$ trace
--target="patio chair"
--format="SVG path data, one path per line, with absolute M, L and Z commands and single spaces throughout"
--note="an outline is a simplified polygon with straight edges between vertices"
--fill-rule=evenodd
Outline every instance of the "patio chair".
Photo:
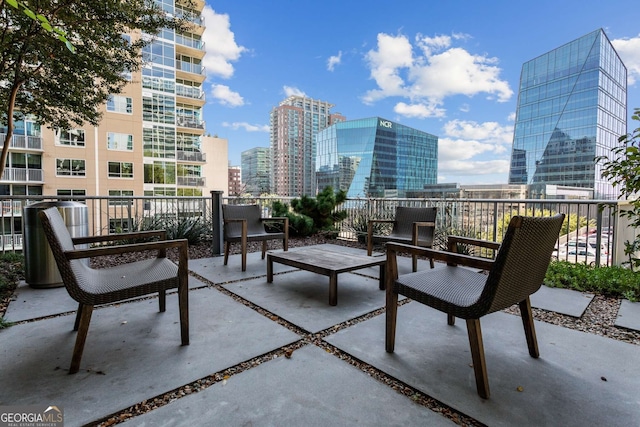
M 432 248 L 434 239 L 435 223 L 437 212 L 437 208 L 433 207 L 426 208 L 416 207 L 406 207 L 398 206 L 396 210 L 395 220 L 374 219 L 368 221 L 368 228 L 367 253 L 371 257 L 374 243 L 380 243 L 393 242 L 410 244 L 423 247 Z M 388 235 L 373 235 L 374 224 L 389 223 L 393 224 L 392 232 Z M 413 272 L 417 272 L 417 255 L 412 255 L 412 264 Z M 430 259 L 431 268 L 434 268 L 433 259 Z
M 455 316 L 466 320 L 477 390 L 481 397 L 487 399 L 490 394 L 480 324 L 480 317 L 509 307 L 516 303 L 519 305 L 530 357 L 538 358 L 539 354 L 529 296 L 539 289 L 545 276 L 564 218 L 564 213 L 550 217 L 529 217 L 515 216 L 511 219 L 502 244 L 469 238 L 450 236 L 448 243 L 450 252 L 421 248 L 409 245 L 393 243 L 387 244 L 386 352 L 394 352 L 398 294 L 404 295 L 415 301 L 432 307 L 447 314 L 449 325 L 454 325 Z M 444 261 L 448 264 L 431 270 L 398 275 L 396 256 L 397 252 L 409 252 Z M 497 251 L 495 260 L 454 253 L 458 244 L 472 244 Z M 484 274 L 476 269 L 486 270 L 489 274 Z
M 267 247 L 267 240 L 282 239 L 284 252 L 288 250 L 288 243 L 289 221 L 287 217 L 282 217 L 262 218 L 260 206 L 255 204 L 252 205 L 222 205 L 224 228 L 224 242 L 225 246 L 224 265 L 227 265 L 231 242 L 240 242 L 241 246 L 242 266 L 242 271 L 246 271 L 247 242 L 254 241 L 262 241 L 262 259 L 264 259 Z M 283 232 L 268 232 L 265 227 L 266 222 L 267 222 L 276 221 L 282 224 Z
M 176 240 L 166 240 L 166 231 L 162 230 L 101 236 L 71 237 L 57 208 L 53 207 L 39 212 L 43 228 L 65 286 L 71 297 L 79 303 L 74 329 L 78 331 L 69 372 L 71 374 L 78 372 L 94 306 L 100 304 L 108 304 L 158 292 L 159 298 L 159 311 L 164 313 L 166 306 L 166 290 L 177 287 L 181 336 L 181 345 L 189 345 L 188 294 L 188 244 L 186 239 Z M 101 269 L 93 269 L 81 260 L 92 257 L 158 250 L 157 257 Z M 141 243 L 96 247 L 85 249 L 76 249 L 75 245 L 87 244 L 128 239 L 158 238 L 163 240 Z M 178 265 L 165 257 L 167 248 L 179 248 L 179 261 Z

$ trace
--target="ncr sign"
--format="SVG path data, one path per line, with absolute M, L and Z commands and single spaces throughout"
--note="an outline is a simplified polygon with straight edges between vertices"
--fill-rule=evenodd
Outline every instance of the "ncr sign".
M 391 129 L 393 124 L 391 121 L 385 120 L 380 119 L 379 122 L 379 127 L 388 128 L 386 129 Z

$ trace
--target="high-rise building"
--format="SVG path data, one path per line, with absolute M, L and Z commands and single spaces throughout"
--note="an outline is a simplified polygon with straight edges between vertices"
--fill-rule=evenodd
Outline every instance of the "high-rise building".
M 68 196 L 194 196 L 207 195 L 210 190 L 228 190 L 211 186 L 226 181 L 226 172 L 219 170 L 223 177 L 206 182 L 207 151 L 226 152 L 226 140 L 206 139 L 202 111 L 205 101 L 202 85 L 205 80 L 205 70 L 201 63 L 205 55 L 204 44 L 201 38 L 205 28 L 201 14 L 205 1 L 157 0 L 166 12 L 178 16 L 189 16 L 193 27 L 185 33 L 164 29 L 142 52 L 144 64 L 140 70 L 127 76 L 130 81 L 120 94 L 112 95 L 104 106 L 103 118 L 98 126 L 86 125 L 66 131 L 55 131 L 44 126 L 40 128 L 31 117 L 16 123 L 8 165 L 0 181 L 0 195 L 37 194 Z M 110 230 L 121 228 L 117 219 L 110 218 Z M 216 147 L 204 147 L 203 141 L 216 142 Z M 124 35 L 132 39 L 141 35 Z M 0 134 L 7 130 L 0 128 Z
M 437 183 L 438 137 L 416 129 L 378 117 L 363 119 L 351 120 L 337 123 L 319 132 L 316 136 L 317 153 L 316 168 L 317 183 L 319 191 L 330 185 L 336 190 L 345 190 L 349 198 L 368 197 L 406 197 L 408 192 L 423 190 L 425 185 Z
M 256 196 L 263 194 L 271 193 L 271 187 L 270 183 L 271 175 L 271 161 L 270 148 L 266 147 L 255 147 L 241 153 L 241 180 L 246 192 Z
M 287 196 L 298 197 L 304 195 L 314 196 L 316 192 L 315 179 L 315 153 L 314 135 L 330 125 L 346 119 L 338 113 L 332 114 L 331 109 L 334 105 L 327 102 L 316 100 L 302 96 L 291 96 L 280 102 L 278 107 L 273 108 L 270 114 L 270 140 L 272 160 L 272 192 L 281 196 Z
M 238 166 L 228 166 L 228 196 L 239 196 L 245 192 L 241 180 L 241 168 Z
M 596 156 L 608 154 L 617 143 L 619 137 L 627 132 L 627 69 L 601 28 L 525 63 L 522 68 L 518 100 L 509 178 L 509 184 L 529 184 L 531 198 L 541 198 L 546 196 L 546 188 L 560 186 L 592 189 L 595 198 L 614 198 L 617 194 L 611 184 L 601 177 L 601 167 L 593 161 Z

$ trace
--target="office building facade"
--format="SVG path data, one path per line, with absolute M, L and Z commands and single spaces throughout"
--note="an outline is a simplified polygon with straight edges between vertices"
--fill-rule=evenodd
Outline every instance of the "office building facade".
M 316 135 L 317 156 L 316 163 L 316 172 L 318 191 L 330 185 L 336 190 L 345 190 L 349 198 L 370 197 L 404 197 L 412 191 L 419 191 L 429 184 L 437 184 L 438 137 L 379 117 L 373 117 L 336 123 Z
M 601 167 L 593 161 L 595 157 L 610 153 L 612 147 L 616 146 L 619 137 L 627 132 L 627 70 L 603 30 L 599 29 L 525 63 L 522 68 L 518 100 L 509 178 L 509 184 L 529 184 L 531 198 L 551 197 L 545 193 L 545 189 L 559 186 L 592 189 L 594 198 L 614 199 L 617 193 L 610 183 L 601 177 Z
M 241 180 L 246 192 L 252 195 L 257 196 L 271 193 L 271 151 L 269 147 L 256 147 L 242 152 L 241 153 Z
M 314 137 L 318 132 L 335 123 L 346 120 L 340 113 L 331 113 L 331 109 L 334 105 L 324 101 L 317 100 L 302 96 L 291 96 L 280 102 L 278 107 L 273 108 L 270 114 L 270 142 L 272 161 L 272 175 L 271 188 L 272 192 L 281 196 L 299 197 L 303 195 L 314 196 L 316 192 L 315 179 L 315 163 L 316 155 Z

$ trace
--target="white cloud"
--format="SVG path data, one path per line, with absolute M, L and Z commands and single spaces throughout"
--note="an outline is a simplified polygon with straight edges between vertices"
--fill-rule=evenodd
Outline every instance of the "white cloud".
M 439 167 L 442 162 L 448 162 L 460 160 L 468 160 L 483 154 L 494 154 L 499 153 L 505 149 L 497 144 L 485 143 L 474 140 L 453 139 L 445 138 L 439 138 L 438 143 L 438 153 Z
M 484 93 L 491 98 L 497 98 L 497 102 L 507 102 L 514 94 L 506 80 L 500 79 L 500 71 L 497 59 L 486 55 L 475 55 L 460 47 L 453 46 L 454 41 L 464 41 L 470 37 L 464 34 L 456 34 L 452 37 L 443 35 L 432 37 L 428 37 L 418 34 L 415 43 L 420 53 L 414 56 L 412 44 L 405 35 L 396 36 L 380 33 L 377 38 L 377 47 L 368 52 L 365 57 L 371 78 L 376 82 L 377 88 L 367 91 L 362 99 L 367 105 L 388 97 L 400 97 L 409 100 L 411 105 L 431 106 L 425 110 L 440 118 L 445 110 L 434 106 L 442 106 L 445 98 L 456 95 L 465 95 L 469 97 Z M 401 108 L 412 117 L 416 117 L 416 108 L 406 108 L 406 102 Z
M 286 97 L 293 96 L 300 96 L 305 97 L 307 96 L 305 92 L 295 87 L 287 86 L 286 85 L 282 87 Z
M 636 79 L 640 78 L 640 33 L 637 37 L 631 38 L 616 39 L 611 41 L 612 44 L 618 53 L 627 68 L 628 74 L 628 84 L 631 85 L 635 84 Z
M 216 84 L 212 85 L 211 92 L 213 98 L 217 100 L 220 104 L 231 107 L 236 107 L 244 105 L 244 100 L 242 96 L 238 93 L 231 90 L 227 85 Z
M 394 108 L 394 112 L 406 117 L 413 118 L 441 117 L 445 115 L 445 109 L 438 108 L 438 106 L 434 104 L 430 105 L 422 104 L 407 104 L 403 102 L 398 102 Z
M 513 112 L 508 115 L 507 120 L 511 122 L 515 122 L 516 118 L 516 114 L 517 113 Z
M 233 76 L 234 70 L 232 63 L 238 60 L 243 52 L 247 50 L 244 46 L 240 46 L 236 43 L 234 34 L 231 30 L 230 25 L 229 15 L 216 13 L 210 6 L 205 6 L 202 13 L 206 24 L 206 28 L 202 36 L 206 52 L 203 62 L 209 77 L 214 76 L 222 78 L 229 78 Z
M 235 122 L 231 123 L 227 122 L 223 122 L 221 126 L 229 128 L 233 130 L 243 129 L 248 132 L 269 132 L 270 130 L 269 125 L 253 125 L 246 122 Z
M 445 162 L 439 162 L 439 174 L 442 173 L 447 174 L 444 176 L 457 175 L 477 176 L 484 175 L 508 174 L 510 161 L 508 160 L 467 161 L 452 160 Z M 475 179 L 473 183 L 478 183 Z
M 335 67 L 341 63 L 342 51 L 338 51 L 338 55 L 330 56 L 327 62 L 327 67 L 328 71 L 334 71 Z
M 490 122 L 478 123 L 473 121 L 453 120 L 446 123 L 443 128 L 446 135 L 451 137 L 485 141 L 491 141 L 502 144 L 511 144 L 513 139 L 513 125 L 503 126 L 496 122 Z
M 363 98 L 364 103 L 369 104 L 389 96 L 407 96 L 408 94 L 404 87 L 404 80 L 399 74 L 400 69 L 412 67 L 413 62 L 412 47 L 408 39 L 404 36 L 400 36 L 394 37 L 380 32 L 377 37 L 378 45 L 377 50 L 370 50 L 365 57 L 371 70 L 371 78 L 375 80 L 380 89 L 368 91 Z

